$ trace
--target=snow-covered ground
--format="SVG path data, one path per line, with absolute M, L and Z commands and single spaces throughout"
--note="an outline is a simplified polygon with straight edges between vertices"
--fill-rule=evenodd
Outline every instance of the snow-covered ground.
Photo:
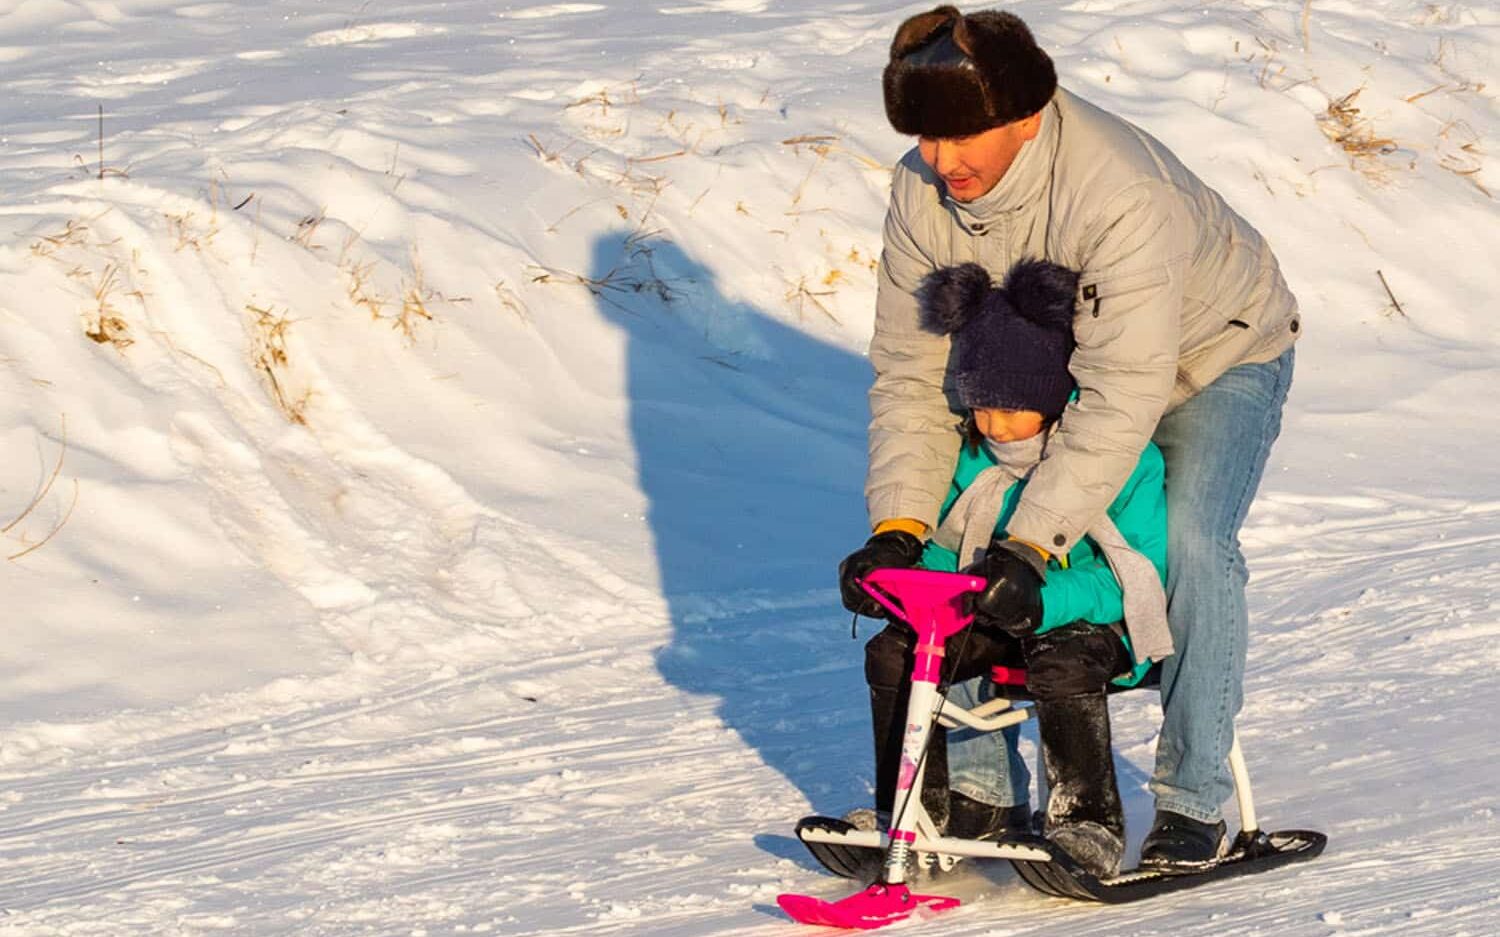
M 0 653 L 0 934 L 792 934 L 772 899 L 781 890 L 844 894 L 789 838 L 796 817 L 861 803 L 870 783 L 860 654 L 831 586 L 835 562 L 861 539 L 867 338 L 889 166 L 909 144 L 885 125 L 877 82 L 892 29 L 922 4 L 796 0 L 669 0 L 579 3 L 11 0 L 0 4 L 0 483 L 4 653 Z M 1500 396 L 1498 4 L 1388 0 L 1016 2 L 1072 89 L 1135 121 L 1165 141 L 1272 239 L 1308 324 L 1283 439 L 1244 537 L 1253 568 L 1255 631 L 1242 731 L 1267 824 L 1324 828 L 1332 844 L 1317 863 L 1126 909 L 1076 906 L 1030 893 L 1008 870 L 969 871 L 947 889 L 973 902 L 907 934 L 1485 935 L 1500 929 L 1500 822 L 1492 772 L 1500 696 Z M 1155 701 L 1143 693 L 1116 706 L 1118 753 L 1135 838 L 1148 821 Z

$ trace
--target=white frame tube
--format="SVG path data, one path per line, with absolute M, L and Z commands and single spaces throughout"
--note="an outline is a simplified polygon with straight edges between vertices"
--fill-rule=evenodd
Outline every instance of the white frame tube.
M 1236 731 L 1233 737 L 1228 759 L 1234 784 L 1240 817 L 1242 833 L 1254 833 L 1259 829 L 1251 786 L 1247 767 Z
M 886 857 L 884 883 L 894 885 L 904 884 L 907 858 L 917 834 L 918 816 L 925 813 L 921 808 L 921 794 L 925 769 L 925 754 L 929 738 L 935 727 L 934 711 L 942 698 L 935 683 L 924 680 L 912 680 L 902 744 L 897 786 L 894 795 L 889 849 Z
M 1033 718 L 1035 714 L 1033 707 L 1013 708 L 1010 700 L 996 699 L 985 703 L 971 710 L 946 702 L 938 722 L 946 728 L 965 726 L 987 732 L 997 731 Z M 990 713 L 1000 713 L 991 718 Z
M 1049 861 L 1051 857 L 1048 852 L 1028 846 L 984 840 L 968 840 L 919 835 L 912 846 L 914 852 L 955 855 L 972 858 L 1015 859 L 1037 861 Z M 853 847 L 887 848 L 890 841 L 888 835 L 879 831 L 867 831 L 855 830 L 841 833 L 815 829 L 806 829 L 800 835 L 805 842 L 840 844 Z

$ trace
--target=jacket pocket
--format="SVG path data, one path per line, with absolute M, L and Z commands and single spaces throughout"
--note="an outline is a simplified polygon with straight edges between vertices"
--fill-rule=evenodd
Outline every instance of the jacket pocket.
M 1133 295 L 1160 288 L 1169 281 L 1169 273 L 1165 267 L 1157 266 L 1139 272 L 1081 277 L 1077 293 L 1074 324 L 1075 338 L 1080 345 L 1097 346 L 1106 342 L 1118 340 L 1129 333 L 1128 322 L 1112 313 L 1114 304 L 1130 300 Z
M 1248 333 L 1259 333 L 1258 325 L 1253 316 L 1234 309 L 1226 309 L 1192 298 L 1185 298 L 1183 305 L 1180 345 L 1181 353 L 1186 356 L 1193 356 L 1220 342 L 1233 341 L 1235 335 L 1244 336 Z

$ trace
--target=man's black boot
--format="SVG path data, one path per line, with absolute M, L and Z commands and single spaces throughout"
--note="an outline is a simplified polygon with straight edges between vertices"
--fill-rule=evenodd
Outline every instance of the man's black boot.
M 1197 820 L 1171 811 L 1158 809 L 1152 827 L 1142 846 L 1140 867 L 1167 873 L 1193 873 L 1211 868 L 1225 853 L 1227 846 L 1226 825 L 1223 819 L 1213 823 Z
M 950 791 L 948 821 L 945 835 L 956 838 L 974 840 L 998 840 L 1007 836 L 1032 832 L 1032 821 L 1030 804 L 1024 803 L 1008 807 L 991 805 L 971 798 L 956 791 Z

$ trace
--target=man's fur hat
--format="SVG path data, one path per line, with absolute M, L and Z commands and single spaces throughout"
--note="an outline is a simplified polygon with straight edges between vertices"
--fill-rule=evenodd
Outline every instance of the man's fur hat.
M 902 134 L 940 138 L 966 137 L 1036 114 L 1051 100 L 1057 85 L 1055 68 L 1049 56 L 1039 48 L 1026 24 L 1013 14 L 990 10 L 964 15 L 956 7 L 946 5 L 908 19 L 898 28 L 883 79 L 886 112 L 891 125 Z

